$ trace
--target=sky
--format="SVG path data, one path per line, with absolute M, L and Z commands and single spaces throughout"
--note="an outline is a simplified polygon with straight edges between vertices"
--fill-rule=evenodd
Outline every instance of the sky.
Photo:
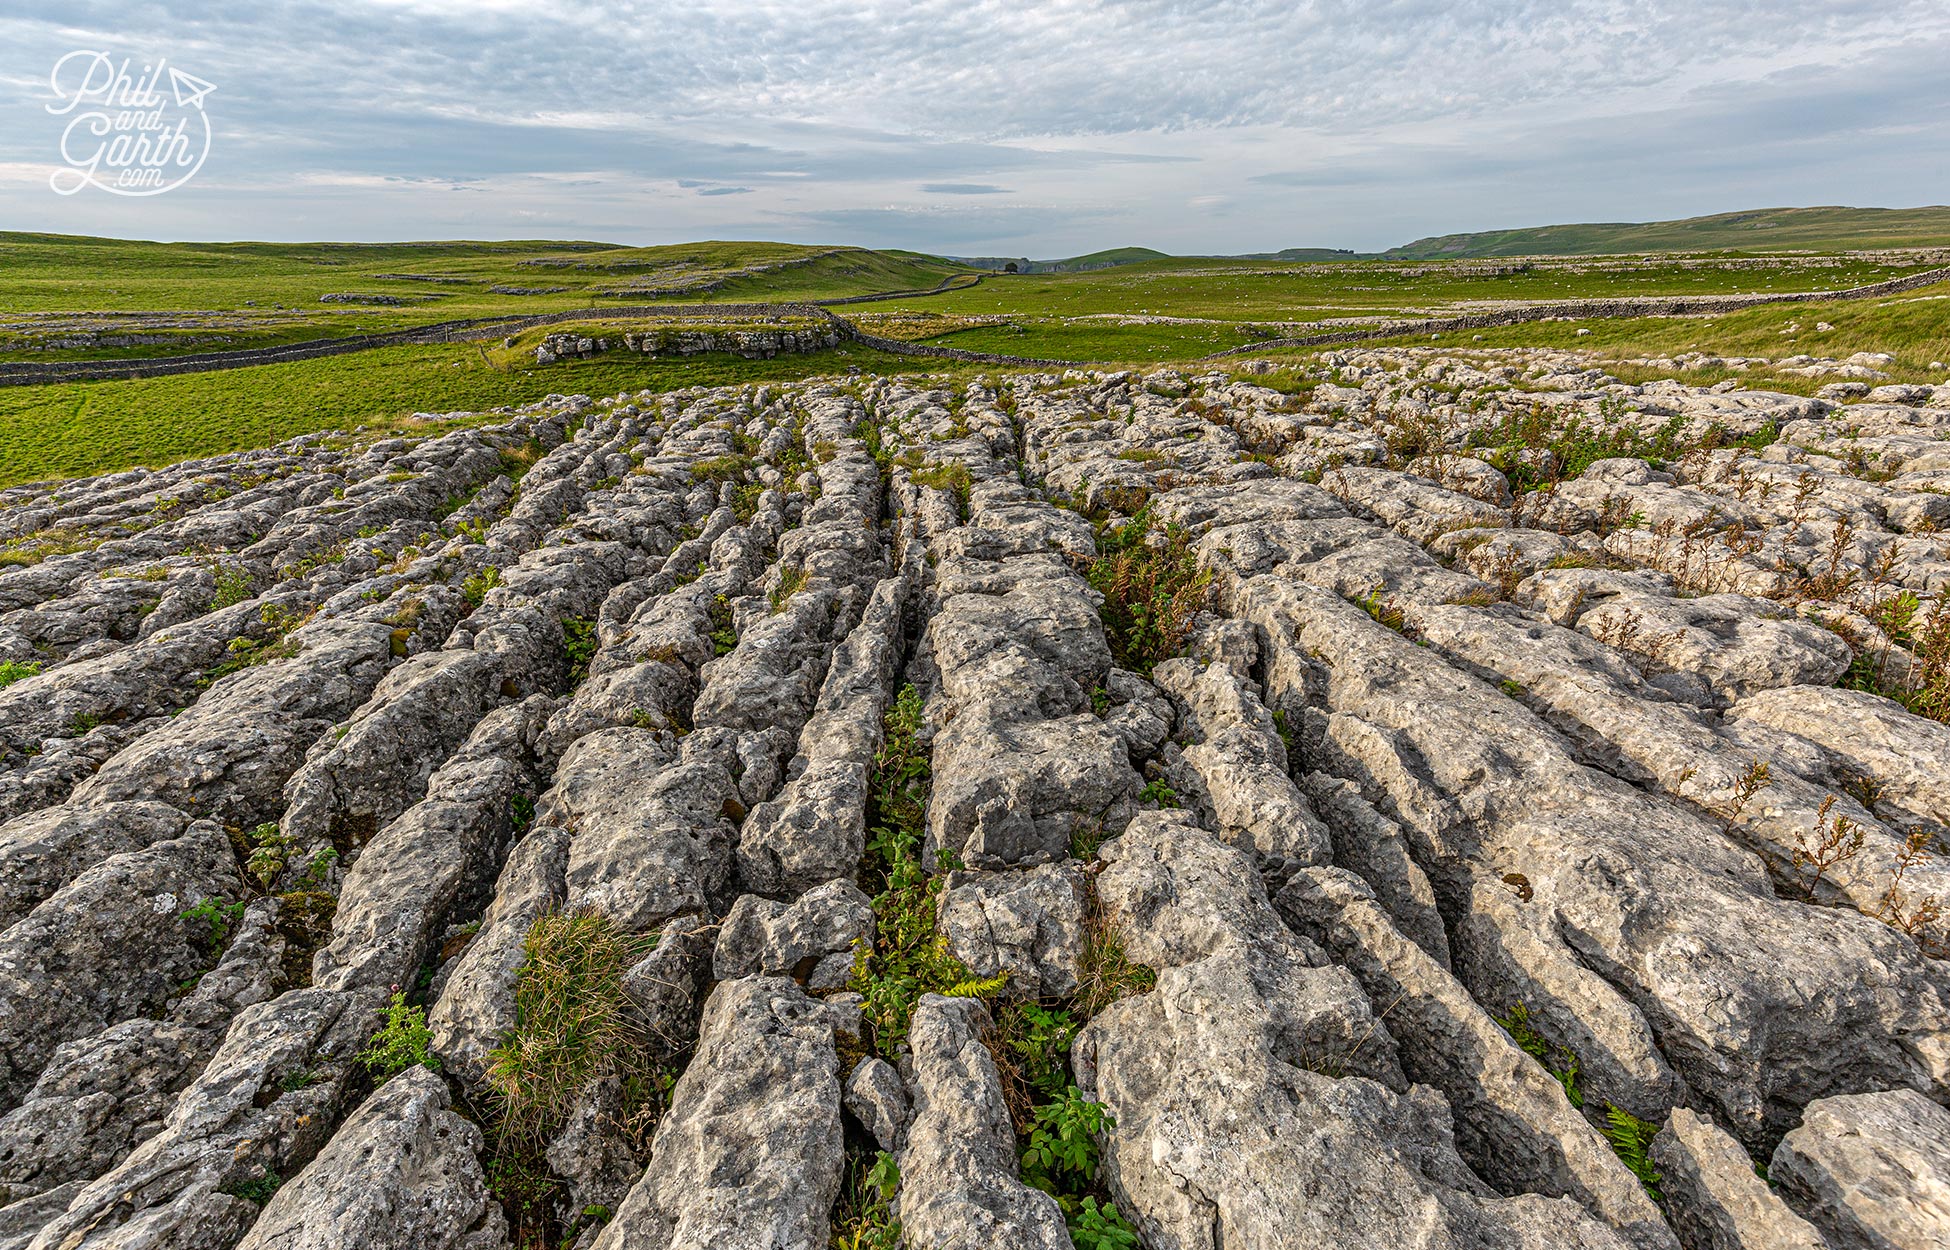
M 0 229 L 196 240 L 590 239 L 640 245 L 715 238 L 898 247 L 943 254 L 1057 257 L 1126 244 L 1199 255 L 1327 246 L 1374 251 L 1427 235 L 1558 222 L 1655 220 L 1750 208 L 1821 204 L 1900 207 L 1950 202 L 1950 8 L 1943 0 L 1313 0 L 1299 3 L 1052 0 L 692 0 L 658 4 L 548 0 L 200 0 L 0 0 Z M 117 195 L 92 184 L 58 195 L 49 179 L 112 140 L 72 134 L 89 59 L 51 80 L 57 61 L 77 51 L 140 69 L 161 61 L 211 85 L 192 134 L 200 161 L 189 180 L 159 195 Z M 195 108 L 172 100 L 156 125 Z

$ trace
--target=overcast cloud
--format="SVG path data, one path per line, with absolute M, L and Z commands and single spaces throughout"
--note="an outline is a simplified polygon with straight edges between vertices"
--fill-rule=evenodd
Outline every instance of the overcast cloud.
M 1134 243 L 1179 252 L 1241 252 L 1310 245 L 1377 249 L 1429 234 L 1574 220 L 1642 220 L 1783 204 L 1913 205 L 1950 202 L 1950 6 L 1939 0 L 1632 0 L 1320 0 L 1310 3 L 933 0 L 691 0 L 666 5 L 517 0 L 210 0 L 200 3 L 11 0 L 0 12 L 0 228 L 194 239 L 590 238 L 635 243 L 754 238 L 1045 257 Z M 189 185 L 151 199 L 49 190 L 63 120 L 46 112 L 52 63 L 76 48 L 171 64 L 213 82 L 211 156 Z

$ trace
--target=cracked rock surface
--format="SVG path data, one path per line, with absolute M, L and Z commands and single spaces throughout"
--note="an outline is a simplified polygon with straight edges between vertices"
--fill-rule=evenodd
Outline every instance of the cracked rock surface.
M 314 434 L 264 450 L 0 492 L 1 575 L 0 912 L 0 1250 L 540 1250 L 1070 1247 L 1115 1233 L 1149 1250 L 1573 1247 L 1583 1250 L 1908 1250 L 1950 1244 L 1950 451 L 1944 390 L 1832 388 L 1824 398 L 1613 378 L 1567 352 L 1368 349 L 1232 370 L 832 379 L 550 401 L 396 439 Z

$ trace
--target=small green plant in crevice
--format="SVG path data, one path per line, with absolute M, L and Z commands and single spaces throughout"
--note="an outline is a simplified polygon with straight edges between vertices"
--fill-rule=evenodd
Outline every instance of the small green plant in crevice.
M 501 584 L 501 568 L 491 565 L 462 581 L 462 595 L 470 610 L 478 609 L 484 601 L 487 593 Z
M 1006 976 L 978 978 L 946 950 L 945 939 L 936 932 L 936 900 L 944 880 L 925 871 L 921 856 L 931 763 L 918 740 L 924 703 L 915 687 L 905 685 L 883 718 L 883 743 L 876 755 L 868 802 L 869 838 L 862 867 L 863 883 L 874 888 L 875 937 L 858 945 L 849 987 L 865 996 L 864 1014 L 872 1029 L 875 1046 L 884 1057 L 893 1058 L 906 1037 L 914 1006 L 923 993 L 934 992 L 952 996 L 991 997 L 1002 989 Z
M 900 1250 L 902 1244 L 900 1223 L 892 1214 L 892 1203 L 900 1182 L 899 1168 L 894 1156 L 885 1151 L 877 1151 L 870 1166 L 863 1157 L 849 1155 L 841 1194 L 833 1215 L 830 1245 L 835 1250 Z
M 439 1071 L 439 1060 L 430 1052 L 431 1036 L 424 1008 L 408 1003 L 404 993 L 395 991 L 391 997 L 385 1022 L 357 1059 L 378 1084 L 413 1066 L 423 1066 Z
M 282 1175 L 268 1170 L 263 1176 L 248 1180 L 236 1182 L 220 1187 L 219 1191 L 250 1202 L 261 1208 L 267 1204 L 283 1184 Z
M 221 564 L 212 569 L 215 585 L 214 593 L 209 609 L 213 611 L 235 605 L 249 599 L 252 594 L 252 578 L 248 569 L 238 564 Z
M 272 884 L 283 871 L 296 844 L 295 839 L 283 834 L 276 822 L 266 822 L 255 827 L 244 836 L 250 848 L 246 861 L 246 870 L 264 890 L 269 890 Z
M 317 1083 L 320 1079 L 317 1073 L 308 1068 L 299 1068 L 285 1073 L 280 1079 L 280 1088 L 286 1092 L 296 1092 Z
M 569 665 L 569 684 L 571 688 L 579 686 L 586 677 L 599 645 L 595 622 L 581 617 L 570 616 L 562 618 L 560 622 L 563 633 L 565 657 Z
M 1031 1001 L 1008 1000 L 999 1005 L 995 1013 L 996 1039 L 1009 1052 L 1007 1065 L 998 1065 L 1011 1079 L 1018 1078 L 1028 1105 L 1058 1099 L 1068 1084 L 1068 1055 L 1079 1027 L 1068 1010 Z
M 1606 1123 L 1599 1129 L 1620 1159 L 1639 1181 L 1651 1198 L 1657 1201 L 1661 1198 L 1659 1187 L 1662 1177 L 1653 1164 L 1650 1153 L 1653 1140 L 1661 1130 L 1661 1126 L 1641 1119 L 1614 1104 L 1606 1104 Z
M 1094 889 L 1094 880 L 1089 880 L 1086 889 L 1084 917 L 1084 944 L 1079 963 L 1079 983 L 1074 1002 L 1081 1018 L 1088 1020 L 1113 1003 L 1123 998 L 1152 989 L 1157 982 L 1154 969 L 1130 959 L 1116 921 L 1106 912 Z
M 1180 805 L 1177 792 L 1161 778 L 1148 782 L 1140 791 L 1137 797 L 1139 803 L 1154 803 L 1164 809 L 1178 809 Z
M 1409 633 L 1405 612 L 1391 597 L 1385 596 L 1381 587 L 1377 586 L 1366 593 L 1349 600 L 1361 608 L 1376 622 L 1396 632 L 1405 634 Z
M 38 675 L 42 669 L 41 663 L 13 661 L 0 662 L 0 690 L 24 679 Z
M 219 954 L 227 947 L 231 933 L 245 912 L 245 905 L 241 902 L 232 903 L 216 896 L 205 896 L 179 914 L 179 918 L 205 927 L 205 931 L 199 936 L 205 939 L 210 950 Z
M 766 488 L 760 483 L 748 483 L 734 488 L 731 506 L 735 517 L 742 523 L 749 523 L 756 515 L 761 498 Z
M 910 466 L 910 480 L 917 486 L 941 490 L 949 494 L 954 502 L 958 520 L 966 524 L 971 514 L 972 480 L 966 466 L 958 462 L 947 462 L 936 464 L 917 465 Z M 904 455 L 903 464 L 910 457 L 918 458 L 918 453 L 909 452 Z
M 1021 1155 L 1022 1181 L 1054 1195 L 1072 1192 L 1095 1182 L 1098 1159 L 1097 1135 L 1114 1127 L 1114 1120 L 1100 1104 L 1086 1099 L 1073 1083 L 1050 1101 L 1035 1108 L 1034 1121 Z
M 640 1156 L 673 1084 L 658 1062 L 662 1043 L 643 1030 L 622 987 L 624 974 L 656 946 L 655 936 L 628 933 L 598 911 L 553 912 L 537 919 L 526 934 L 514 991 L 515 1023 L 488 1055 L 487 1174 L 488 1188 L 502 1205 L 517 1246 L 542 1250 L 572 1241 L 578 1231 L 607 1217 L 586 1209 L 565 1228 L 558 1211 L 562 1185 L 551 1173 L 545 1150 L 580 1094 L 595 1080 L 614 1076 L 621 1084 L 620 1116 L 612 1123 Z
M 735 453 L 721 456 L 701 459 L 691 465 L 691 475 L 694 482 L 742 482 L 756 462 L 751 455 Z
M 1519 1002 L 1509 1008 L 1505 1015 L 1492 1017 L 1511 1037 L 1519 1047 L 1536 1060 L 1563 1088 L 1568 1100 L 1574 1108 L 1582 1109 L 1585 1099 L 1580 1084 L 1580 1065 L 1577 1055 L 1567 1047 L 1552 1044 L 1534 1027 L 1526 1004 Z
M 738 638 L 733 610 L 727 598 L 721 594 L 714 597 L 708 616 L 708 636 L 713 645 L 714 656 L 726 656 L 736 649 Z
M 1085 1196 L 1079 1201 L 1076 1212 L 1068 1218 L 1068 1230 L 1076 1250 L 1139 1250 L 1142 1244 L 1135 1231 L 1115 1206 L 1109 1202 L 1099 1203 L 1095 1197 Z
M 794 595 L 804 587 L 808 579 L 807 571 L 803 568 L 781 569 L 778 585 L 770 592 L 769 601 L 771 612 L 775 614 L 781 612 Z
M 1211 572 L 1200 569 L 1188 534 L 1178 526 L 1165 526 L 1154 543 L 1148 507 L 1122 525 L 1106 524 L 1098 533 L 1098 555 L 1085 566 L 1086 579 L 1105 599 L 1099 610 L 1116 665 L 1148 676 L 1154 665 L 1181 651 L 1195 615 L 1209 604 Z

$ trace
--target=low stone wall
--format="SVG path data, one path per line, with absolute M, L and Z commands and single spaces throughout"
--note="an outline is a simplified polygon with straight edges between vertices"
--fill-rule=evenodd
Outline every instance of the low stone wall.
M 670 328 L 625 333 L 620 340 L 621 349 L 651 356 L 669 355 L 686 356 L 711 352 L 727 352 L 749 359 L 772 358 L 782 354 L 798 354 L 836 347 L 846 338 L 837 325 L 789 328 L 690 330 Z M 618 339 L 551 333 L 536 350 L 537 364 L 549 364 L 565 358 L 585 358 L 603 354 L 620 345 Z
M 1884 282 L 1837 291 L 1717 296 L 1650 298 L 1566 302 L 1460 316 L 1385 323 L 1375 327 L 1338 329 L 1311 335 L 1274 339 L 1217 352 L 1199 359 L 1209 361 L 1260 353 L 1268 350 L 1376 340 L 1412 335 L 1446 333 L 1504 327 L 1540 321 L 1684 316 L 1738 311 L 1767 305 L 1880 298 L 1950 280 L 1950 267 L 1928 270 Z
M 614 308 L 588 308 L 528 316 L 463 319 L 383 334 L 308 341 L 271 347 L 142 360 L 0 363 L 0 386 L 122 379 L 208 371 L 302 360 L 385 347 L 482 340 L 551 324 L 635 316 L 664 318 L 823 317 L 843 341 L 853 341 L 890 354 L 974 363 L 1041 368 L 1090 368 L 1089 362 L 1015 356 L 912 343 L 864 333 L 854 323 L 829 310 L 831 306 L 923 295 L 950 289 L 945 282 L 933 292 L 891 293 L 809 302 L 742 304 L 703 304 L 655 309 L 654 313 L 626 313 Z M 1258 342 L 1199 358 L 1213 361 L 1279 349 L 1501 327 L 1543 320 L 1696 315 L 1775 304 L 1879 298 L 1950 280 L 1950 266 L 1843 291 L 1567 302 L 1455 317 L 1389 323 Z

